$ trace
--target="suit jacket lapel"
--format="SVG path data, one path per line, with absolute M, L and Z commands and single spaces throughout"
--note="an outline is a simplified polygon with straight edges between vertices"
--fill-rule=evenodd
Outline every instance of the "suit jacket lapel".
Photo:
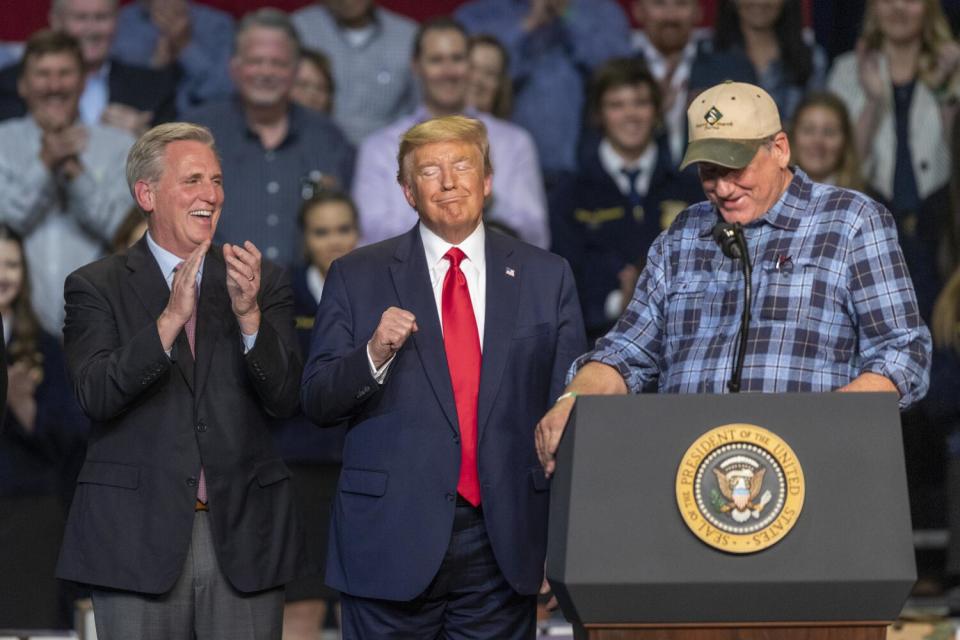
M 485 425 L 489 418 L 500 384 L 505 365 L 509 357 L 509 351 L 514 331 L 519 299 L 519 279 L 522 275 L 520 267 L 512 258 L 512 251 L 497 233 L 486 231 L 486 306 L 482 361 L 478 406 L 478 441 L 483 436 Z
M 169 299 L 170 291 L 163 275 L 147 244 L 145 235 L 127 251 L 127 267 L 132 271 L 129 282 L 131 287 L 151 317 L 155 320 L 163 311 Z M 194 380 L 194 363 L 185 333 L 181 331 L 175 340 L 173 354 L 177 368 L 192 391 Z
M 394 261 L 390 266 L 391 275 L 401 306 L 415 315 L 418 329 L 407 342 L 416 350 L 435 394 L 452 428 L 458 431 L 458 421 L 440 324 L 422 243 L 418 224 L 401 240 L 394 256 Z M 403 357 L 404 347 L 397 357 Z
M 209 250 L 204 261 L 197 318 L 196 335 L 196 368 L 197 391 L 195 395 L 198 399 L 203 393 L 218 340 L 230 326 L 236 326 L 226 285 L 226 270 L 222 255 L 222 248 L 218 246 Z M 238 348 L 243 349 L 241 339 L 237 330 Z

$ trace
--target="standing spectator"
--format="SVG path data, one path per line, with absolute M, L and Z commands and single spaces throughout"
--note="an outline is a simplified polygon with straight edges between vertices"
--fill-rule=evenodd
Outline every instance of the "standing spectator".
M 816 182 L 862 191 L 864 190 L 860 161 L 856 149 L 852 125 L 844 103 L 831 93 L 814 93 L 808 95 L 796 108 L 790 130 L 790 139 L 797 166 L 805 171 L 810 178 Z
M 797 105 L 808 91 L 821 89 L 825 81 L 828 60 L 822 49 L 805 36 L 801 0 L 719 0 L 714 39 L 716 49 L 720 51 L 735 50 L 744 54 L 752 63 L 759 86 L 763 87 L 774 99 L 785 121 L 790 121 Z
M 478 111 L 489 113 L 501 119 L 510 119 L 513 103 L 512 81 L 509 74 L 510 70 L 509 54 L 496 37 L 484 34 L 471 36 L 469 43 L 469 53 L 471 70 L 468 94 L 468 105 Z
M 66 605 L 58 607 L 58 584 L 53 574 L 65 520 L 66 506 L 83 453 L 87 421 L 81 414 L 68 382 L 59 340 L 41 328 L 32 307 L 27 263 L 20 237 L 6 225 L 0 225 L 0 304 L 6 347 L 5 367 L 9 381 L 6 413 L 0 433 L 0 564 L 3 575 L 17 578 L 0 582 L 0 628 L 71 628 Z
M 487 200 L 484 216 L 515 231 L 523 240 L 543 248 L 550 245 L 545 196 L 534 143 L 529 133 L 518 126 L 466 107 L 470 68 L 468 54 L 468 37 L 462 26 L 448 18 L 438 18 L 422 25 L 415 40 L 413 69 L 420 82 L 423 102 L 416 111 L 368 137 L 359 149 L 353 197 L 359 208 L 364 243 L 373 243 L 402 233 L 416 222 L 418 216 L 396 185 L 396 143 L 403 132 L 418 123 L 434 117 L 464 113 L 480 120 L 486 125 L 494 171 L 492 196 Z
M 217 228 L 218 241 L 241 242 L 249 238 L 270 259 L 291 267 L 298 259 L 301 242 L 295 220 L 303 199 L 301 194 L 305 183 L 321 181 L 325 184 L 346 189 L 350 186 L 354 157 L 353 149 L 342 133 L 327 116 L 292 103 L 291 95 L 299 57 L 300 43 L 288 15 L 274 9 L 261 9 L 245 16 L 240 22 L 236 36 L 236 50 L 230 64 L 230 71 L 238 92 L 234 98 L 207 104 L 187 116 L 186 120 L 207 126 L 215 135 L 226 175 L 225 190 L 231 204 L 231 214 Z
M 515 92 L 513 120 L 531 133 L 536 143 L 544 175 L 549 186 L 555 182 L 559 172 L 573 170 L 576 165 L 576 152 L 583 114 L 584 76 L 609 58 L 629 54 L 629 23 L 622 9 L 612 0 L 471 0 L 457 9 L 455 16 L 472 33 L 495 33 L 510 53 Z
M 135 135 L 143 132 L 151 123 L 168 121 L 175 116 L 175 71 L 171 68 L 156 70 L 132 65 L 110 58 L 110 48 L 116 33 L 117 15 L 116 0 L 53 0 L 49 17 L 51 28 L 67 33 L 77 39 L 82 50 L 86 78 L 80 103 L 80 116 L 85 125 L 106 124 L 123 129 Z M 0 118 L 18 117 L 24 114 L 26 108 L 17 89 L 18 68 L 13 67 L 0 71 Z
M 56 31 L 39 31 L 31 37 L 25 49 L 19 85 L 28 109 L 27 116 L 0 123 L 0 209 L 0 221 L 9 225 L 24 237 L 27 257 L 32 262 L 31 287 L 36 294 L 34 305 L 43 329 L 59 336 L 63 320 L 63 282 L 69 272 L 101 255 L 131 203 L 130 194 L 116 177 L 122 176 L 126 153 L 133 141 L 129 135 L 115 128 L 81 123 L 78 106 L 83 88 L 83 63 L 79 43 L 70 36 Z
M 359 144 L 366 136 L 413 110 L 417 100 L 415 84 L 408 63 L 417 27 L 412 20 L 376 5 L 375 0 L 326 0 L 298 10 L 292 18 L 305 46 L 325 52 L 332 62 L 334 79 L 339 87 L 334 103 L 334 119 L 354 144 Z
M 945 275 L 937 264 L 937 248 L 942 238 L 939 217 L 951 166 L 951 148 L 946 143 L 960 90 L 960 46 L 954 40 L 938 0 L 869 0 L 863 32 L 856 50 L 837 58 L 828 78 L 828 88 L 841 98 L 850 112 L 865 179 L 870 189 L 888 206 L 896 222 L 899 240 L 910 273 L 916 284 L 920 315 L 928 321 L 933 303 Z
M 937 0 L 870 0 L 867 5 L 863 32 L 856 49 L 837 58 L 828 76 L 828 88 L 843 100 L 850 113 L 867 183 L 886 201 L 897 222 L 901 239 L 911 236 L 922 201 L 946 183 L 950 175 L 951 153 L 944 141 L 948 136 L 946 126 L 960 91 L 960 48 L 955 41 Z
M 292 99 L 300 105 L 328 115 L 332 112 L 335 87 L 329 60 L 323 53 L 312 49 L 301 49 L 300 58 L 291 95 Z
M 316 640 L 330 604 L 338 602 L 338 594 L 324 584 L 330 515 L 336 490 L 346 429 L 345 425 L 320 430 L 301 414 L 272 429 L 280 453 L 291 468 L 295 501 L 299 508 L 306 536 L 308 554 L 312 556 L 311 565 L 320 568 L 317 572 L 294 581 L 287 586 L 284 616 L 284 640 Z M 299 219 L 304 241 L 306 263 L 294 271 L 293 286 L 297 330 L 304 357 L 309 353 L 310 339 L 317 309 L 332 262 L 353 250 L 359 239 L 358 217 L 355 206 L 345 193 L 321 189 L 303 204 Z
M 116 39 L 113 43 L 112 53 L 118 59 L 131 64 L 162 69 L 175 65 L 178 72 L 176 104 L 177 110 L 183 113 L 207 101 L 229 95 L 232 87 L 227 71 L 233 44 L 234 21 L 228 14 L 205 5 L 185 0 L 138 0 L 120 9 Z
M 644 29 L 635 42 L 638 53 L 660 84 L 663 103 L 662 109 L 672 157 L 679 165 L 687 140 L 686 110 L 693 97 L 722 78 L 754 83 L 755 75 L 752 66 L 745 56 L 727 52 L 715 52 L 709 40 L 696 40 L 694 31 L 701 18 L 700 0 L 633 0 L 632 9 L 634 16 Z
M 589 102 L 590 109 L 602 132 L 602 138 L 585 159 L 579 172 L 557 187 L 551 197 L 552 250 L 569 260 L 574 273 L 589 339 L 598 337 L 610 328 L 629 300 L 645 255 L 656 237 L 672 223 L 674 217 L 690 204 L 702 199 L 703 192 L 696 178 L 689 173 L 677 173 L 665 140 L 656 138 L 660 125 L 661 99 L 659 87 L 642 62 L 634 57 L 610 60 L 594 73 Z

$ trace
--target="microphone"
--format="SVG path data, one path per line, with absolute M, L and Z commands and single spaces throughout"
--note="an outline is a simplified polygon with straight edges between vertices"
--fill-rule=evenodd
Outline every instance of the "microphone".
M 730 393 L 738 393 L 741 385 L 743 362 L 745 358 L 750 319 L 750 312 L 752 296 L 752 267 L 747 246 L 741 225 L 737 223 L 718 222 L 713 228 L 712 235 L 714 240 L 720 247 L 724 255 L 734 260 L 739 260 L 745 283 L 744 294 L 744 305 L 737 340 L 737 347 L 731 377 L 727 384 Z
M 713 227 L 712 236 L 714 240 L 720 247 L 723 253 L 728 257 L 735 260 L 739 260 L 742 256 L 738 240 L 738 234 L 742 235 L 742 231 L 739 223 L 732 224 L 724 222 L 719 222 Z

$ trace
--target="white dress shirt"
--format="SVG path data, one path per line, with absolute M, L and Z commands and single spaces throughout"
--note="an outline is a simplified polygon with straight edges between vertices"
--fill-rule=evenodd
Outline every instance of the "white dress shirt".
M 421 222 L 419 228 L 438 316 L 442 329 L 442 297 L 443 283 L 451 262 L 443 257 L 455 245 L 465 254 L 460 266 L 466 280 L 476 321 L 481 351 L 483 347 L 486 300 L 485 229 L 481 223 L 464 241 L 456 245 L 447 242 L 431 231 Z M 389 366 L 393 361 L 393 356 L 378 369 L 374 366 L 368 343 L 367 354 L 371 371 L 378 383 L 383 383 Z

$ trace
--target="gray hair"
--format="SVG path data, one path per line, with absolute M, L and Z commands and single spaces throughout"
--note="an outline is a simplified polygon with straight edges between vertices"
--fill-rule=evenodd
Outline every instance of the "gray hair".
M 62 14 L 62 13 L 66 7 L 65 6 L 68 0 L 52 0 L 51 5 L 51 12 L 58 14 Z M 109 0 L 110 7 L 112 11 L 116 11 L 118 7 L 118 0 Z
M 255 28 L 277 29 L 283 32 L 291 42 L 294 53 L 294 58 L 298 60 L 301 47 L 301 41 L 297 31 L 288 14 L 278 9 L 267 7 L 245 14 L 241 19 L 236 29 L 234 43 L 234 55 L 239 51 L 241 40 L 245 33 Z
M 126 178 L 131 194 L 136 202 L 135 186 L 138 181 L 155 182 L 159 180 L 163 171 L 162 157 L 168 144 L 179 141 L 196 141 L 207 145 L 217 154 L 214 138 L 209 129 L 199 125 L 183 122 L 170 122 L 153 127 L 140 137 L 129 151 L 126 164 Z

